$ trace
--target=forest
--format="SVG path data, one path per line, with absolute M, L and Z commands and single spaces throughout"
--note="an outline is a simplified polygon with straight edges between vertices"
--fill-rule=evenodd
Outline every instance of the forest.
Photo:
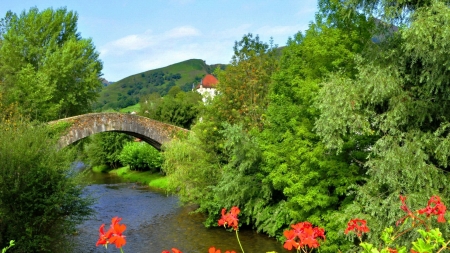
M 385 227 L 393 226 L 404 215 L 399 196 L 407 196 L 407 202 L 413 210 L 423 205 L 433 195 L 441 196 L 443 203 L 449 200 L 448 162 L 450 146 L 449 125 L 450 64 L 449 49 L 450 10 L 446 1 L 401 1 L 379 0 L 364 1 L 350 0 L 343 1 L 321 0 L 316 18 L 305 32 L 300 32 L 292 36 L 280 53 L 276 45 L 260 41 L 258 36 L 248 34 L 234 44 L 234 54 L 228 68 L 214 72 L 218 79 L 218 95 L 200 111 L 201 120 L 192 125 L 190 134 L 184 138 L 176 139 L 165 146 L 163 170 L 167 173 L 171 192 L 178 194 L 183 203 L 196 203 L 199 207 L 197 211 L 208 213 L 207 226 L 216 226 L 222 208 L 240 207 L 240 224 L 280 239 L 291 224 L 307 221 L 326 229 L 326 240 L 321 247 L 322 252 L 354 251 L 359 239 L 343 233 L 348 221 L 353 218 L 366 219 L 371 231 L 365 238 L 376 245 L 382 244 L 380 236 Z M 418 233 L 414 231 L 399 238 L 397 244 L 410 246 L 413 238 L 417 238 Z M 436 224 L 444 235 L 449 235 L 448 227 Z
M 391 246 L 403 245 L 409 248 L 420 235 L 414 228 L 417 216 L 410 211 L 435 203 L 449 203 L 450 101 L 450 2 L 443 0 L 319 0 L 319 11 L 307 30 L 293 35 L 282 48 L 249 33 L 234 43 L 232 60 L 225 69 L 219 67 L 214 73 L 218 80 L 217 95 L 204 105 L 198 93 L 184 91 L 178 86 L 172 87 L 162 99 L 157 93 L 140 98 L 142 115 L 190 129 L 190 134 L 178 136 L 162 147 L 162 171 L 167 175 L 169 192 L 177 195 L 182 202 L 199 206 L 196 211 L 208 214 L 205 226 L 216 226 L 223 208 L 240 207 L 239 224 L 284 241 L 283 234 L 293 224 L 306 221 L 325 229 L 326 240 L 319 246 L 322 252 L 357 252 L 361 236 L 343 233 L 350 219 L 366 220 L 370 230 L 363 239 L 375 245 L 383 245 L 382 232 L 402 219 L 411 219 L 412 223 L 403 223 L 404 232 Z M 77 31 L 77 14 L 64 8 L 39 12 L 36 7 L 18 15 L 10 12 L 0 21 L 0 131 L 0 159 L 4 162 L 0 172 L 0 247 L 7 247 L 10 237 L 18 241 L 13 252 L 49 252 L 64 245 L 62 237 L 70 235 L 78 224 L 91 214 L 93 200 L 84 198 L 80 180 L 70 176 L 70 165 L 77 153 L 75 149 L 56 150 L 57 134 L 42 123 L 91 111 L 99 95 L 102 63 L 91 40 L 83 38 Z M 183 79 L 185 74 L 174 70 L 162 79 L 162 75 L 139 77 L 170 82 Z M 98 137 L 100 143 L 114 143 L 122 148 L 129 139 L 120 135 Z M 450 236 L 449 226 L 433 220 L 433 224 L 446 239 Z M 108 147 L 116 155 L 110 166 L 116 166 L 118 151 Z M 96 156 L 101 164 L 108 157 Z M 147 161 L 147 167 L 155 169 L 151 161 Z M 92 154 L 99 148 L 91 145 Z

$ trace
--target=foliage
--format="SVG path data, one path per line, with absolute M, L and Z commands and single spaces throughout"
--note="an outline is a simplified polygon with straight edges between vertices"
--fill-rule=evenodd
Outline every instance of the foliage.
M 335 229 L 342 225 L 335 217 L 339 215 L 339 210 L 353 200 L 354 196 L 349 194 L 350 186 L 363 180 L 364 169 L 359 162 L 366 160 L 367 152 L 363 149 L 372 142 L 370 138 L 360 137 L 346 140 L 345 151 L 339 156 L 327 151 L 319 136 L 315 133 L 314 125 L 319 113 L 313 105 L 320 88 L 319 83 L 332 72 L 340 70 L 343 75 L 351 77 L 356 74 L 354 56 L 365 48 L 370 38 L 368 32 L 362 32 L 364 26 L 369 27 L 369 24 L 361 23 L 351 28 L 343 29 L 323 22 L 321 15 L 315 24 L 311 24 L 305 34 L 299 33 L 289 40 L 280 59 L 279 70 L 273 73 L 271 90 L 269 95 L 270 101 L 259 143 L 262 150 L 262 169 L 264 176 L 263 184 L 272 189 L 271 203 L 277 203 L 277 208 L 273 209 L 266 207 L 268 214 L 259 222 L 255 223 L 259 229 L 272 235 L 280 237 L 282 230 L 292 222 L 307 220 L 325 227 L 328 239 L 323 245 L 322 250 L 329 252 L 336 252 L 338 248 L 345 249 L 346 240 L 338 239 L 341 235 Z
M 164 154 L 165 162 L 163 167 L 169 177 L 169 190 L 177 192 L 183 202 L 192 202 L 200 205 L 199 211 L 204 211 L 209 214 L 206 225 L 215 225 L 216 215 L 222 206 L 241 205 L 243 209 L 245 224 L 251 224 L 256 220 L 263 222 L 270 212 L 263 209 L 271 199 L 271 189 L 262 183 L 263 175 L 260 171 L 261 153 L 255 138 L 247 131 L 258 132 L 262 124 L 263 115 L 268 102 L 267 96 L 272 72 L 276 70 L 276 52 L 273 46 L 260 41 L 258 37 L 248 34 L 243 37 L 241 41 L 235 43 L 235 53 L 231 65 L 224 71 L 218 71 L 218 95 L 204 109 L 201 114 L 202 120 L 195 125 L 186 139 L 177 139 L 166 145 Z M 273 204 L 278 207 L 278 203 Z
M 449 73 L 447 68 L 449 64 L 448 45 L 450 10 L 443 2 L 435 1 L 429 4 L 415 8 L 410 14 L 410 24 L 387 37 L 383 45 L 373 44 L 373 58 L 361 57 L 357 63 L 358 73 L 354 79 L 348 78 L 339 73 L 332 74 L 320 90 L 316 105 L 321 112 L 320 117 L 316 122 L 316 129 L 327 147 L 340 151 L 346 139 L 364 136 L 373 136 L 376 141 L 365 150 L 370 152 L 368 161 L 364 163 L 368 177 L 366 182 L 358 186 L 356 202 L 345 212 L 349 215 L 359 213 L 374 217 L 369 219 L 373 225 L 374 234 L 381 232 L 384 227 L 394 222 L 400 211 L 394 208 L 399 194 L 407 194 L 415 202 L 423 202 L 427 196 L 438 194 L 442 196 L 448 201 L 448 163 L 449 137 L 448 133 L 449 117 L 448 113 Z M 404 236 L 399 243 L 407 245 L 412 241 L 413 237 Z M 369 235 L 371 242 L 378 243 L 379 239 Z M 441 228 L 443 235 L 448 234 L 448 228 Z
M 213 101 L 214 113 L 204 120 L 219 120 L 233 124 L 242 123 L 246 130 L 254 127 L 260 128 L 262 124 L 263 115 L 268 103 L 267 95 L 269 91 L 269 86 L 271 82 L 271 75 L 277 68 L 275 44 L 267 44 L 259 40 L 258 36 L 253 37 L 253 34 L 247 34 L 239 41 L 235 42 L 234 49 L 234 54 L 230 65 L 224 71 L 218 70 L 217 73 L 219 82 L 217 88 L 218 94 Z
M 196 120 L 202 105 L 201 102 L 201 95 L 195 91 L 185 92 L 181 90 L 178 86 L 174 86 L 165 97 L 160 97 L 159 94 L 154 93 L 141 100 L 141 109 L 139 114 L 153 119 L 167 123 L 176 125 L 183 128 L 189 129 Z
M 86 158 L 88 164 L 93 167 L 94 166 L 106 165 L 110 168 L 116 168 L 120 165 L 120 161 L 119 156 L 125 144 L 131 141 L 132 137 L 128 135 L 122 133 L 112 132 L 102 132 L 89 137 L 86 141 L 82 142 L 83 150 L 82 152 Z
M 13 240 L 11 240 L 9 244 L 10 245 L 2 249 L 2 253 L 6 253 L 6 251 L 15 245 L 15 241 Z
M 133 170 L 145 170 L 149 169 L 153 170 L 161 168 L 162 160 L 161 156 L 158 150 L 146 143 L 142 142 L 127 142 L 124 146 L 118 158 L 123 165 L 127 165 Z
M 213 70 L 215 65 L 207 65 L 202 59 L 192 59 L 173 64 L 162 68 L 151 70 L 126 77 L 102 89 L 99 98 L 94 106 L 94 110 L 98 111 L 112 108 L 116 110 L 126 107 L 127 101 L 135 101 L 133 104 L 137 103 L 137 101 L 141 101 L 149 95 L 153 93 L 159 94 L 159 96 L 165 96 L 172 87 L 178 87 L 185 92 L 193 90 L 193 86 L 198 84 L 202 76 L 209 73 Z
M 92 103 L 97 97 L 97 92 L 102 86 L 100 79 L 102 65 L 91 39 L 83 39 L 77 31 L 77 21 L 78 17 L 76 13 L 62 8 L 56 10 L 48 9 L 41 11 L 33 7 L 28 12 L 24 11 L 19 15 L 9 12 L 3 20 L 3 38 L 0 50 L 0 71 L 3 76 L 2 87 L 7 104 L 16 103 L 20 112 L 34 119 L 45 121 L 66 117 L 88 112 Z
M 404 216 L 396 221 L 396 228 L 390 226 L 385 228 L 382 232 L 380 238 L 382 243 L 376 245 L 363 241 L 363 235 L 371 230 L 366 225 L 366 220 L 360 219 L 354 219 L 349 221 L 345 234 L 354 232 L 360 241 L 359 245 L 363 250 L 364 253 L 390 253 L 394 252 L 407 253 L 407 248 L 411 248 L 410 252 L 414 253 L 439 252 L 449 249 L 450 240 L 446 242 L 438 228 L 432 228 L 435 223 L 433 217 L 437 215 L 437 223 L 445 223 L 446 206 L 441 201 L 440 196 L 433 196 L 429 199 L 427 207 L 413 211 L 409 208 L 406 202 L 406 196 L 399 195 L 402 203 L 400 209 L 404 212 Z M 399 238 L 413 233 L 415 240 L 410 247 L 398 243 Z M 426 213 L 426 216 L 421 216 Z
M 11 249 L 15 252 L 57 252 L 65 247 L 66 237 L 75 231 L 75 226 L 83 221 L 92 211 L 89 207 L 93 202 L 83 196 L 83 187 L 71 171 L 71 164 L 75 154 L 67 149 L 62 150 L 58 149 L 56 138 L 49 138 L 49 129 L 45 126 L 32 124 L 18 118 L 4 119 L 0 121 L 0 158 L 2 165 L 0 172 L 0 212 L 2 216 L 0 223 L 0 247 L 6 246 L 13 237 L 16 241 L 16 245 Z
M 184 139 L 176 138 L 163 145 L 163 154 L 164 158 L 163 167 L 163 171 L 168 175 L 168 191 L 178 194 L 180 201 L 187 203 L 198 203 L 201 201 L 206 201 L 212 196 L 211 191 L 212 187 L 218 182 L 219 172 L 217 168 L 220 166 L 214 153 L 209 150 L 205 150 L 195 131 L 191 131 Z
M 243 223 L 254 226 L 257 230 L 281 238 L 283 230 L 293 221 L 308 220 L 332 229 L 339 225 L 334 217 L 339 209 L 353 200 L 353 196 L 346 195 L 350 186 L 362 180 L 363 168 L 355 161 L 364 160 L 366 155 L 364 149 L 370 139 L 356 138 L 349 140 L 346 154 L 338 156 L 328 153 L 320 139 L 313 131 L 315 119 L 319 114 L 312 104 L 318 93 L 320 80 L 332 71 L 343 70 L 349 76 L 355 76 L 355 54 L 363 49 L 370 37 L 360 38 L 361 33 L 344 31 L 321 24 L 311 26 L 305 35 L 297 34 L 283 50 L 280 60 L 271 47 L 249 34 L 235 44 L 235 55 L 230 66 L 224 71 L 219 71 L 219 93 L 205 109 L 202 115 L 203 121 L 196 124 L 188 140 L 178 140 L 167 147 L 165 154 L 167 172 L 173 183 L 173 189 L 179 189 L 183 200 L 200 204 L 199 211 L 206 211 L 209 215 L 206 225 L 212 225 L 221 206 L 241 205 Z M 329 232 L 332 240 L 338 237 L 338 233 Z M 336 251 L 336 246 L 328 245 L 329 249 Z

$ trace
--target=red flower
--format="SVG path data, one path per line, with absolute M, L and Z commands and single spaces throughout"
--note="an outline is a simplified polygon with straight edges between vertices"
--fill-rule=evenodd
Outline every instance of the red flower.
M 406 196 L 403 196 L 401 195 L 399 196 L 402 203 L 401 207 L 400 207 L 401 209 L 409 214 L 413 214 L 412 213 L 406 204 Z
M 222 213 L 222 217 L 218 220 L 218 225 L 221 226 L 227 226 L 231 227 L 235 230 L 239 229 L 238 228 L 238 220 L 237 216 L 239 215 L 240 211 L 240 209 L 239 208 L 234 206 L 235 207 L 232 207 L 229 213 L 226 213 L 226 209 L 224 207 L 221 212 Z
M 441 201 L 440 197 L 438 196 L 432 196 L 428 202 L 428 204 L 425 208 L 418 210 L 419 214 L 424 214 L 425 212 L 428 218 L 432 215 L 437 215 L 438 217 L 438 222 L 443 223 L 446 221 L 444 216 L 446 211 L 446 207 Z
M 125 236 L 121 233 L 126 230 L 126 225 L 122 224 L 119 224 L 122 218 L 114 217 L 112 220 L 111 228 L 112 234 L 110 239 L 110 243 L 114 243 L 118 249 L 119 248 L 120 248 L 126 244 Z
M 175 248 L 173 248 L 171 249 L 173 253 L 183 253 L 181 251 Z M 162 253 L 171 253 L 169 251 L 165 250 L 163 250 Z
M 217 249 L 216 251 L 215 247 L 210 247 L 208 252 L 211 253 L 221 253 L 220 249 Z
M 121 218 L 115 217 L 113 218 L 112 219 L 112 223 L 110 228 L 105 234 L 104 229 L 105 224 L 102 224 L 99 229 L 99 238 L 96 244 L 96 246 L 103 245 L 107 246 L 108 243 L 113 243 L 115 244 L 117 248 L 119 248 L 123 247 L 126 243 L 125 237 L 122 233 L 126 230 L 126 225 L 118 223 L 121 221 Z
M 299 245 L 297 241 L 295 240 L 297 236 L 295 231 L 293 230 L 287 230 L 283 232 L 283 233 L 286 238 L 286 240 L 283 246 L 285 248 L 288 250 L 292 250 L 292 248 L 298 249 L 299 247 Z
M 366 220 L 360 219 L 353 219 L 349 221 L 347 225 L 347 229 L 343 232 L 346 234 L 347 234 L 352 231 L 353 231 L 358 235 L 356 236 L 361 237 L 362 233 L 366 233 L 370 231 L 366 224 L 367 223 Z
M 105 224 L 102 224 L 99 229 L 99 238 L 96 244 L 96 246 L 103 245 L 107 246 L 106 245 L 108 244 L 108 240 L 110 236 L 110 231 L 108 231 L 105 235 L 104 228 Z
M 315 248 L 319 247 L 319 244 L 317 240 L 315 235 L 314 230 L 312 227 L 308 227 L 304 229 L 303 233 L 299 235 L 300 242 L 300 246 L 302 247 L 305 245 L 311 248 Z
M 215 247 L 211 246 L 213 247 L 210 247 L 208 252 L 211 253 L 221 253 L 220 249 L 217 249 L 216 251 Z M 227 251 L 229 250 L 225 251 L 225 253 L 237 253 L 234 251 Z
M 226 226 L 227 222 L 227 217 L 228 215 L 226 213 L 226 208 L 223 208 L 221 212 L 222 216 L 221 217 L 218 221 L 218 225 L 221 226 Z
M 294 229 L 284 231 L 284 235 L 287 239 L 284 244 L 284 248 L 291 250 L 292 248 L 299 249 L 305 247 L 314 248 L 318 248 L 320 245 L 317 239 L 321 238 L 325 241 L 325 229 L 318 227 L 313 227 L 312 223 L 306 222 L 301 222 L 290 226 Z
M 395 249 L 388 248 L 389 253 L 397 253 L 399 252 Z

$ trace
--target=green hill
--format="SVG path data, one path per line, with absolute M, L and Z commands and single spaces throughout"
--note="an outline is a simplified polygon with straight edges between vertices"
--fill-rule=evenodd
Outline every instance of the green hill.
M 94 111 L 101 111 L 113 108 L 117 110 L 138 103 L 141 96 L 157 92 L 163 97 L 173 86 L 179 86 L 182 90 L 187 91 L 192 89 L 193 84 L 198 84 L 204 75 L 213 72 L 216 67 L 224 68 L 226 66 L 221 64 L 211 65 L 207 65 L 202 59 L 192 59 L 161 68 L 147 71 L 130 76 L 109 85 L 103 88 L 97 101 L 94 105 Z

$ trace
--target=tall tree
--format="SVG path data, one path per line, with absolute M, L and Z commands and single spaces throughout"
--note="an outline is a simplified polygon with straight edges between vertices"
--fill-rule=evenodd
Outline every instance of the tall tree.
M 272 74 L 277 68 L 277 60 L 276 56 L 277 52 L 275 45 L 265 43 L 259 40 L 259 37 L 251 34 L 247 34 L 239 41 L 234 43 L 234 53 L 230 65 L 223 71 L 218 70 L 218 94 L 214 100 L 213 108 L 215 108 L 214 116 L 224 121 L 231 123 L 243 123 L 245 129 L 249 129 L 253 127 L 262 127 L 262 116 L 268 103 L 268 95 Z
M 354 80 L 337 73 L 331 76 L 320 91 L 317 104 L 321 113 L 316 125 L 317 131 L 328 147 L 340 151 L 346 139 L 355 136 L 376 136 L 376 142 L 371 146 L 369 159 L 365 164 L 368 176 L 367 181 L 358 187 L 356 201 L 346 213 L 350 214 L 369 215 L 373 233 L 371 239 L 377 242 L 380 231 L 385 227 L 393 224 L 403 214 L 399 207 L 399 194 L 408 195 L 414 205 L 426 202 L 431 195 L 440 194 L 445 202 L 449 201 L 448 172 L 450 168 L 448 164 L 450 145 L 448 127 L 450 123 L 448 96 L 450 92 L 449 52 L 450 16 L 450 9 L 444 1 L 424 1 L 410 10 L 409 25 L 400 28 L 398 32 L 389 34 L 383 47 L 373 44 L 379 52 L 371 58 L 360 58 L 358 65 L 359 72 Z M 392 8 L 384 5 L 385 1 L 375 1 L 383 4 L 378 8 Z M 410 242 L 411 237 L 403 237 L 405 243 Z M 403 11 L 403 7 L 399 4 L 397 12 Z M 440 229 L 448 234 L 448 227 Z
M 366 48 L 371 39 L 369 30 L 371 23 L 356 14 L 351 21 L 338 23 L 332 22 L 321 13 L 305 33 L 299 33 L 289 40 L 281 58 L 279 71 L 275 72 L 272 77 L 273 82 L 270 94 L 270 99 L 260 143 L 263 150 L 263 171 L 268 174 L 264 179 L 265 184 L 272 185 L 274 207 L 265 209 L 272 215 L 266 215 L 264 223 L 273 225 L 264 227 L 271 234 L 276 234 L 289 224 L 306 220 L 325 227 L 327 231 L 327 243 L 320 248 L 328 253 L 346 249 L 344 245 L 346 241 L 338 238 L 340 229 L 345 223 L 336 222 L 339 210 L 352 201 L 355 195 L 348 194 L 349 187 L 363 179 L 364 169 L 357 161 L 364 160 L 367 153 L 363 150 L 371 141 L 366 138 L 355 138 L 346 142 L 345 152 L 338 155 L 328 152 L 314 129 L 314 123 L 320 112 L 312 104 L 319 94 L 320 84 L 330 73 L 338 71 L 343 75 L 352 78 L 357 74 L 354 57 Z
M 192 124 L 196 121 L 202 105 L 201 100 L 201 95 L 197 92 L 190 91 L 186 92 L 182 91 L 177 85 L 171 89 L 167 95 L 162 98 L 157 93 L 153 93 L 148 96 L 142 98 L 141 101 L 140 115 L 188 129 L 190 129 Z
M 73 149 L 59 149 L 57 143 L 58 139 L 48 137 L 53 135 L 55 129 L 49 129 L 47 124 L 38 124 L 30 123 L 18 114 L 14 107 L 4 106 L 0 101 L 0 108 L 2 112 L 0 116 L 0 159 L 2 163 L 0 170 L 0 248 L 7 246 L 11 240 L 15 240 L 16 244 L 10 251 L 15 252 L 59 252 L 70 247 L 67 238 L 72 235 L 78 225 L 88 218 L 94 212 L 90 207 L 93 203 L 92 199 L 86 196 L 80 177 L 76 176 L 72 168 L 72 164 L 75 154 Z
M 91 103 L 97 98 L 97 92 L 101 87 L 100 77 L 102 65 L 91 39 L 82 39 L 77 30 L 77 21 L 78 17 L 76 13 L 62 8 L 56 10 L 50 9 L 40 11 L 36 8 L 31 8 L 28 12 L 24 11 L 19 15 L 9 12 L 3 20 L 2 35 L 2 42 L 0 50 L 0 71 L 3 76 L 3 82 L 1 88 L 5 95 L 8 103 L 17 103 L 20 111 L 34 119 L 43 120 L 50 120 L 84 113 L 90 111 Z
M 261 155 L 254 137 L 248 132 L 257 132 L 261 130 L 267 105 L 272 73 L 277 69 L 278 64 L 276 56 L 277 51 L 273 46 L 260 41 L 258 36 L 247 34 L 240 41 L 235 43 L 234 54 L 230 65 L 223 71 L 217 71 L 219 83 L 218 88 L 218 93 L 211 102 L 206 105 L 202 114 L 202 120 L 195 125 L 186 140 L 177 140 L 166 146 L 164 168 L 174 189 L 179 190 L 182 201 L 200 203 L 200 210 L 209 213 L 208 225 L 216 224 L 216 217 L 222 207 L 229 207 L 233 205 L 240 205 L 243 209 L 243 221 L 248 224 L 252 224 L 264 204 L 270 201 L 270 191 L 266 188 L 261 192 L 261 181 L 263 177 L 259 174 L 260 170 Z

